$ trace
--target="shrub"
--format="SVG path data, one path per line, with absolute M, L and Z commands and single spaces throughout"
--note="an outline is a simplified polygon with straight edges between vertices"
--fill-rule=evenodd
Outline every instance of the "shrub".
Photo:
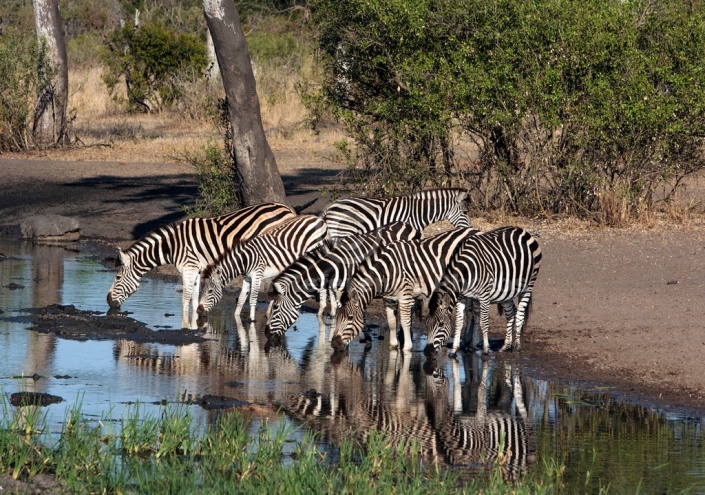
M 356 189 L 380 196 L 419 189 L 429 184 L 465 184 L 471 191 L 475 205 L 526 214 L 568 213 L 596 218 L 603 222 L 636 214 L 653 205 L 655 188 L 666 186 L 675 190 L 683 176 L 705 167 L 701 150 L 705 124 L 705 73 L 701 70 L 705 60 L 705 6 L 685 6 L 673 0 L 656 3 L 635 1 L 513 0 L 456 2 L 354 0 L 341 5 L 331 0 L 316 0 L 310 4 L 327 70 L 317 102 L 324 101 L 355 141 L 346 180 Z M 626 210 L 605 216 L 601 209 L 608 204 Z
M 182 33 L 158 23 L 145 23 L 136 28 L 130 23 L 113 31 L 108 44 L 109 51 L 104 60 L 105 65 L 104 80 L 113 96 L 116 87 L 124 80 L 127 88 L 128 104 L 132 109 L 146 111 L 165 109 L 180 99 L 182 92 L 179 82 L 180 77 L 195 79 L 201 77 L 207 65 L 207 57 L 205 45 L 198 37 L 187 33 Z
M 38 80 L 37 67 L 43 52 L 37 49 L 37 45 L 34 39 L 26 39 L 11 34 L 0 36 L 0 99 L 0 151 L 13 151 L 25 149 L 29 146 L 28 128 L 32 114 L 38 86 Z

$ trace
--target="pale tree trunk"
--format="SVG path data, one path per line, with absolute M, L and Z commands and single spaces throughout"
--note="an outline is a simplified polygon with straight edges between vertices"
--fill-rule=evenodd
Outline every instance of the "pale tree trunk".
M 218 63 L 214 45 L 212 36 L 209 29 L 207 29 L 207 36 L 206 43 L 207 53 L 209 64 L 207 71 L 207 76 L 209 80 L 214 77 L 221 72 Z
M 66 131 L 66 115 L 68 99 L 68 77 L 67 58 L 61 19 L 58 6 L 58 0 L 33 0 L 37 36 L 40 43 L 45 43 L 46 49 L 46 63 L 40 64 L 39 70 L 39 93 L 34 115 L 33 132 L 36 144 L 41 147 L 65 144 L 67 138 Z
M 226 95 L 229 115 L 233 136 L 233 159 L 242 184 L 242 198 L 246 205 L 267 201 L 286 201 L 286 194 L 273 153 L 266 138 L 262 122 L 255 80 L 247 47 L 237 11 L 233 0 L 202 0 L 206 19 L 213 41 Z

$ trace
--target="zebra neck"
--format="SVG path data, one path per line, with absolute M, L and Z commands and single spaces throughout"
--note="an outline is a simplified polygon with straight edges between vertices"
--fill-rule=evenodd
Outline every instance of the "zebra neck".
M 221 268 L 224 279 L 229 282 L 230 281 L 238 276 L 251 271 L 252 265 L 254 265 L 252 256 L 246 256 L 245 250 L 240 246 L 237 245 L 229 250 L 223 258 L 218 262 Z

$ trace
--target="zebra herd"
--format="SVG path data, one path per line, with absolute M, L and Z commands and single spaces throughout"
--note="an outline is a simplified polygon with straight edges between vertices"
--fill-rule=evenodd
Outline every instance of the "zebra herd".
M 117 272 L 107 297 L 110 308 L 118 308 L 139 286 L 141 277 L 158 265 L 173 264 L 183 276 L 182 327 L 196 330 L 199 316 L 205 315 L 221 299 L 224 286 L 241 274 L 244 278 L 235 313 L 239 316 L 249 296 L 251 321 L 255 319 L 256 303 L 263 279 L 275 277 L 272 284 L 274 293 L 266 314 L 265 333 L 276 342 L 297 319 L 301 306 L 310 297 L 319 295 L 321 316 L 329 299 L 336 328 L 330 344 L 339 351 L 364 330 L 364 314 L 373 298 L 383 298 L 387 310 L 391 348 L 412 349 L 411 316 L 415 300 L 429 300 L 427 356 L 435 355 L 454 332 L 453 354 L 459 349 L 467 304 L 473 313 L 471 348 L 479 344 L 481 331 L 483 353 L 488 353 L 489 305 L 499 304 L 507 316 L 507 333 L 502 350 L 520 349 L 520 336 L 541 260 L 541 251 L 535 238 L 521 227 L 504 227 L 484 233 L 470 227 L 467 209 L 467 191 L 444 187 L 389 199 L 347 198 L 333 202 L 318 216 L 297 214 L 290 206 L 274 202 L 247 207 L 223 216 L 191 219 L 154 230 L 124 251 L 118 249 Z M 429 237 L 421 237 L 425 226 L 447 219 L 455 228 Z M 403 332 L 403 342 L 397 341 L 398 322 Z

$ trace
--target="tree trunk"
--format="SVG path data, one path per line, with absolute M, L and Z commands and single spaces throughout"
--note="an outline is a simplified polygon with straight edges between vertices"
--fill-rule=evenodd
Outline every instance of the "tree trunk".
M 234 0 L 202 0 L 206 19 L 213 41 L 226 95 L 228 110 L 233 136 L 233 157 L 241 182 L 243 202 L 247 205 L 268 201 L 286 201 L 286 194 L 273 153 L 266 138 L 261 118 L 259 101 L 250 59 Z
M 36 144 L 41 147 L 65 144 L 67 139 L 66 130 L 66 115 L 68 99 L 68 77 L 67 58 L 63 32 L 63 27 L 58 6 L 58 0 L 33 0 L 37 36 L 40 43 L 45 43 L 46 49 L 46 57 L 39 66 L 39 93 L 34 115 L 33 126 L 33 132 Z

